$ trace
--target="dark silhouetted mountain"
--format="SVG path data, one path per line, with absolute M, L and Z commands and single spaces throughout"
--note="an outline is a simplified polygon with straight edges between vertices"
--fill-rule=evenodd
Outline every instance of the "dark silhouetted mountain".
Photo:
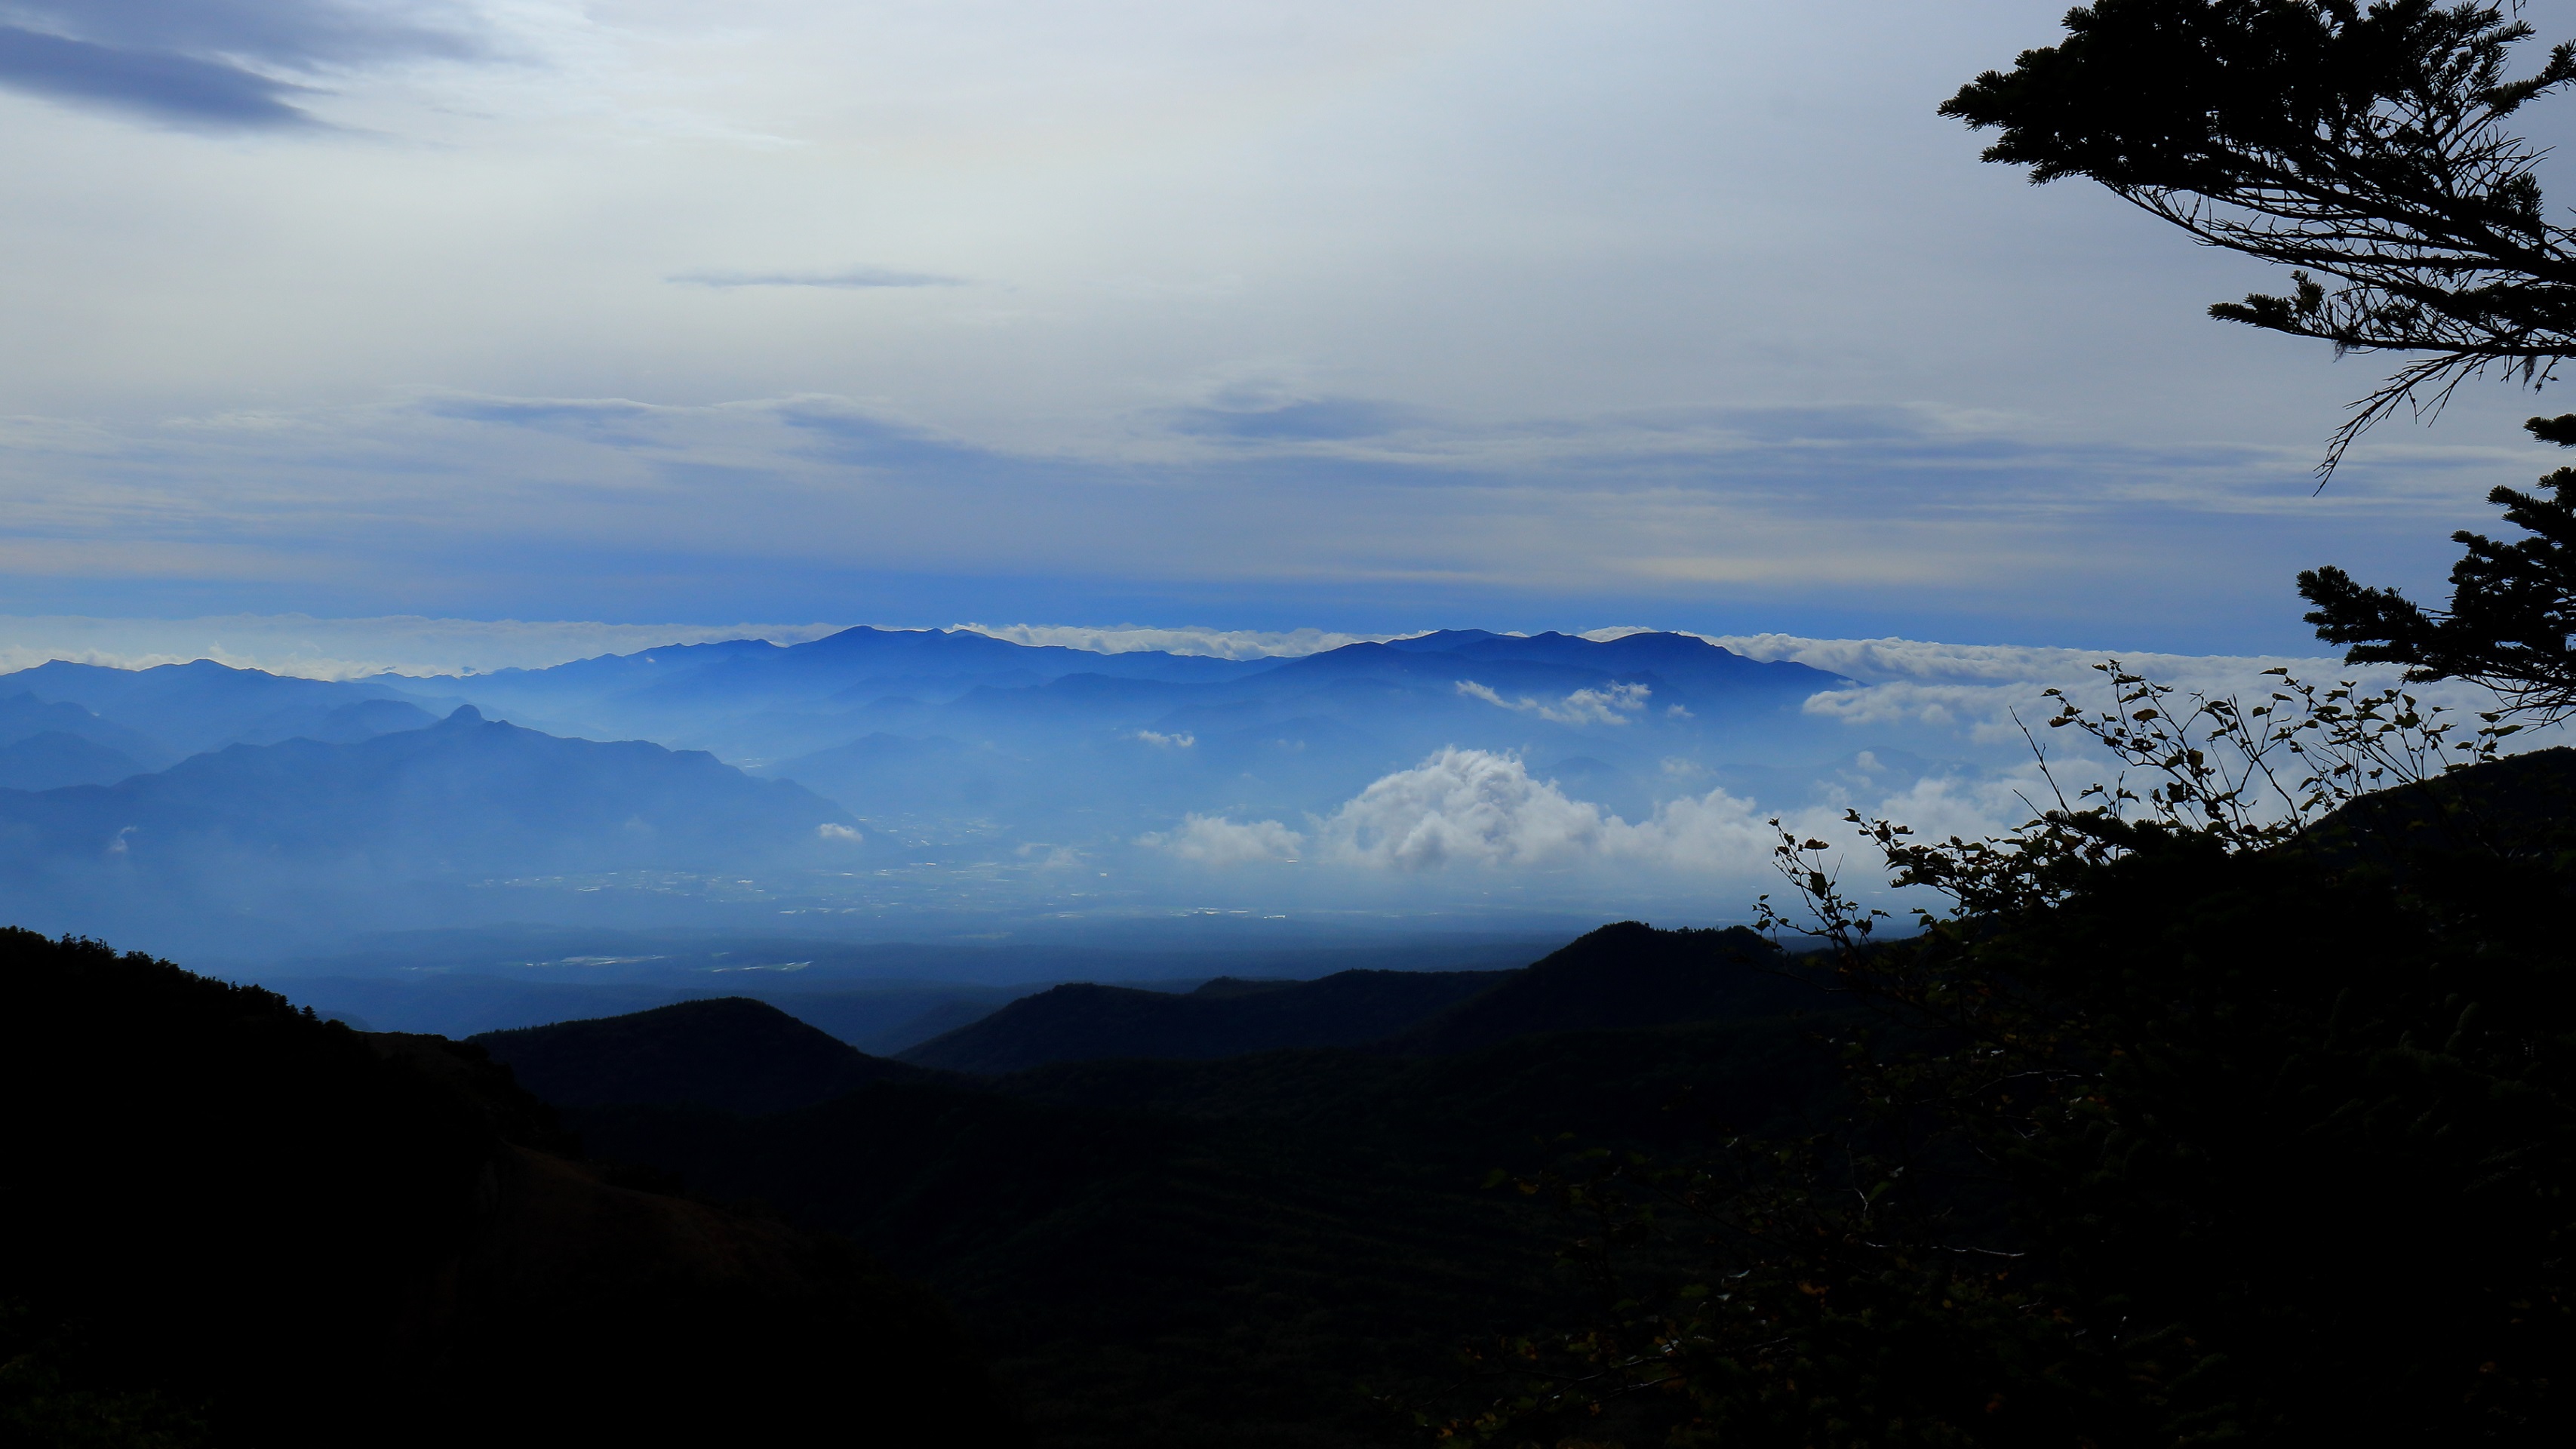
M 919 1079 L 932 1074 L 897 1062 L 870 1056 L 762 1001 L 735 997 L 686 1002 L 630 1015 L 482 1034 L 469 1041 L 512 1070 L 519 1084 L 547 1102 L 563 1107 L 650 1104 L 702 1107 L 747 1114 L 777 1112 L 820 1103 L 878 1081 Z
M 266 743 L 302 736 L 346 741 L 387 730 L 418 728 L 457 704 L 453 697 L 432 698 L 379 681 L 328 681 L 286 677 L 200 660 L 137 670 L 55 661 L 0 677 L 0 692 L 27 692 L 38 700 L 75 703 L 103 718 L 139 731 L 178 755 L 194 754 L 237 742 Z M 372 702 L 411 705 L 411 709 L 348 710 Z
M 326 1016 L 368 1021 L 379 1027 L 460 1037 L 632 1014 L 683 1001 L 737 995 L 764 1002 L 862 1052 L 886 1056 L 986 1016 L 1006 1002 L 1040 988 L 901 981 L 839 990 L 682 986 L 636 981 L 547 981 L 448 971 L 412 971 L 400 975 L 296 977 L 265 976 L 265 983 Z M 759 974 L 743 973 L 718 980 L 758 981 Z
M 1597 929 L 1484 992 L 1391 1034 L 1385 1048 L 1406 1055 L 1437 1055 L 1484 1047 L 1519 1037 L 1557 1031 L 1650 1027 L 1697 1021 L 1768 1016 L 1816 1002 L 1814 986 L 1781 973 L 1785 958 L 1773 943 L 1742 926 L 1720 930 L 1661 930 L 1633 921 Z
M 962 1072 L 1001 1074 L 1056 1062 L 1119 1058 L 1199 1059 L 1292 1047 L 1354 1046 L 1385 1037 L 1492 986 L 1511 973 L 1356 970 L 1260 990 L 1223 978 L 1187 995 L 1091 984 L 1066 985 L 1013 1002 L 981 1020 L 899 1054 L 905 1062 Z
M 1206 1059 L 1291 1047 L 1362 1046 L 1408 1055 L 1441 1055 L 1553 1031 L 1637 1028 L 1779 1013 L 1813 1001 L 1813 987 L 1775 972 L 1781 954 L 1769 941 L 1745 929 L 1666 931 L 1631 922 L 1600 928 L 1522 970 L 1497 972 L 1349 971 L 1307 982 L 1250 982 L 1219 978 L 1186 995 L 1091 984 L 1067 985 L 1021 999 L 973 1023 L 898 1054 L 906 1062 L 953 1071 L 998 1075 L 1055 1063 L 1121 1058 Z
M 0 746 L 0 788 L 20 790 L 47 790 L 73 785 L 111 783 L 145 771 L 145 767 L 134 757 L 86 738 L 61 731 L 49 730 Z
M 1551 1265 L 1554 1225 L 1530 1198 L 1483 1187 L 1491 1170 L 1535 1171 L 1564 1133 L 1587 1145 L 1655 1147 L 1691 1140 L 1713 1117 L 1739 1132 L 1787 1128 L 1833 1090 L 1832 1054 L 1792 1022 L 1740 1020 L 1625 1032 L 1562 1032 L 1429 1060 L 1329 1048 L 1270 1051 L 1209 1061 L 1069 1061 L 1001 1078 L 879 1084 L 814 1108 L 757 1119 L 663 1108 L 572 1109 L 568 1117 L 595 1151 L 675 1172 L 703 1191 L 763 1200 L 804 1224 L 834 1226 L 947 1293 L 996 1355 L 996 1371 L 1030 1400 L 1041 1443 L 1149 1449 L 1244 1441 L 1293 1449 L 1349 1449 L 1390 1432 L 1359 1384 L 1384 1394 L 1449 1380 L 1460 1346 L 1582 1311 L 1584 1286 Z M 1208 995 L 1247 1004 L 1302 989 L 1241 990 L 1236 982 Z M 1700 1110 L 1667 1110 L 1687 1090 Z
M 242 1446 L 630 1443 L 1015 1443 L 996 1392 L 940 1309 L 838 1241 L 619 1181 L 561 1156 L 552 1117 L 471 1047 L 422 1037 L 371 1038 L 299 1013 L 269 993 L 191 976 L 164 962 L 7 930 L 0 937 L 0 1081 L 11 1107 L 9 1188 L 0 1194 L 0 1350 L 0 1419 L 11 1442 Z

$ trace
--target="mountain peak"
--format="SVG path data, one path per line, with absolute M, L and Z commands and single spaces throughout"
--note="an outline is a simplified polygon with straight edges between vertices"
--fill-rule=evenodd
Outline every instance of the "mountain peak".
M 461 725 L 484 723 L 484 716 L 473 704 L 465 704 L 460 706 L 447 716 L 443 723 Z

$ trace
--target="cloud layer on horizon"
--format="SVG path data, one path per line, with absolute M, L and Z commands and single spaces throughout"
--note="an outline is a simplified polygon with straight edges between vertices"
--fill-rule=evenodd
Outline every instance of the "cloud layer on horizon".
M 1001 612 L 1230 615 L 1245 625 L 1361 637 L 1387 621 L 1516 627 L 1569 612 L 1650 614 L 1724 638 L 1733 619 L 1821 632 L 1864 620 L 1936 637 L 2023 618 L 2022 637 L 2061 644 L 2116 638 L 2180 653 L 2227 638 L 2297 639 L 2286 583 L 2331 522 L 2358 573 L 2422 555 L 2476 515 L 2456 476 L 2478 458 L 2410 477 L 2359 465 L 2327 499 L 2308 498 L 2301 459 L 2225 450 L 2140 451 L 2059 444 L 1915 410 L 1856 410 L 1836 437 L 1830 410 L 1725 409 L 1482 428 L 1419 425 L 1400 438 L 1226 441 L 1217 456 L 1178 433 L 1098 450 L 1000 450 L 841 398 L 807 395 L 686 407 L 617 398 L 516 397 L 425 391 L 349 409 L 238 412 L 123 425 L 0 418 L 9 613 L 92 613 L 110 596 L 137 613 L 178 613 L 170 599 L 222 598 L 230 612 L 580 614 L 721 610 L 737 617 L 835 613 L 923 624 Z
M 1238 0 L 936 6 L 753 0 L 717 11 L 638 0 L 0 0 L 0 119 L 7 119 L 0 367 L 0 607 L 23 614 L 418 613 L 563 617 L 1189 618 L 1356 637 L 1401 620 L 1528 627 L 1550 617 L 1654 617 L 1709 631 L 2131 641 L 2177 650 L 2294 645 L 2290 572 L 2329 559 L 2418 590 L 2440 579 L 2451 528 L 2482 523 L 2484 489 L 2537 472 L 2510 390 L 2464 394 L 2436 434 L 2382 428 L 2323 499 L 2305 475 L 2358 378 L 2317 351 L 2208 324 L 2201 308 L 2265 280 L 2075 185 L 2030 189 L 1931 108 L 1964 78 L 2056 33 L 2056 7 L 2026 0 L 1967 11 L 1841 0 L 1796 12 L 1651 1 L 1591 11 L 1517 0 L 1326 0 L 1291 13 Z M 2535 5 L 2545 33 L 2576 12 Z

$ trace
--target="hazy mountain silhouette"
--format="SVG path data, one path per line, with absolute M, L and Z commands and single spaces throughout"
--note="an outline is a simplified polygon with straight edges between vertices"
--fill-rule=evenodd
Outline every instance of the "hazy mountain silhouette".
M 339 745 L 300 738 L 269 746 L 235 745 L 108 786 L 87 785 L 36 792 L 0 790 L 0 908 L 56 929 L 95 930 L 142 920 L 201 922 L 212 931 L 229 919 L 264 912 L 349 925 L 402 923 L 421 903 L 402 887 L 635 870 L 702 871 L 806 860 L 825 848 L 820 826 L 848 827 L 846 813 L 790 784 L 753 780 L 709 756 L 638 742 L 608 744 L 556 738 L 481 718 L 468 706 L 433 726 Z
M 271 743 L 301 736 L 346 742 L 393 730 L 419 728 L 456 706 L 458 700 L 401 688 L 379 681 L 329 681 L 286 677 L 201 660 L 134 670 L 57 661 L 0 676 L 0 694 L 25 693 L 40 701 L 74 704 L 153 741 L 157 752 L 106 738 L 102 742 L 159 763 L 235 743 Z
M 583 660 L 539 670 L 508 670 L 427 682 L 556 731 L 590 736 L 634 734 L 718 750 L 733 759 L 758 758 L 847 738 L 854 732 L 833 722 L 852 709 L 891 695 L 945 700 L 979 686 L 1034 686 L 1078 671 L 1167 680 L 1218 680 L 1266 667 L 1268 660 L 1236 661 L 1159 653 L 1104 654 L 1052 646 L 1027 646 L 966 630 L 885 630 L 859 626 L 807 643 L 783 646 L 756 640 L 665 647 Z
M 1033 833 L 1107 821 L 1124 831 L 1161 828 L 1189 812 L 1228 808 L 1293 820 L 1303 813 L 1327 813 L 1377 779 L 1451 745 L 1584 758 L 1610 790 L 1596 801 L 1638 815 L 1669 791 L 1667 762 L 1813 754 L 1814 721 L 1800 712 L 1805 699 L 1848 682 L 1802 664 L 1753 662 L 1695 637 L 1653 633 L 1604 642 L 1552 634 L 1529 638 L 1456 631 L 1388 645 L 1356 644 L 1297 659 L 1254 661 L 1220 679 L 1191 678 L 1129 660 L 1033 682 L 985 681 L 963 688 L 895 693 L 740 721 L 734 744 L 743 753 L 779 752 L 756 772 L 802 783 L 866 816 L 880 810 L 997 816 Z M 838 734 L 838 741 L 796 753 L 796 738 Z M 734 726 L 709 724 L 703 740 L 718 749 Z
M 71 785 L 110 783 L 143 772 L 145 767 L 132 756 L 79 735 L 57 730 L 47 730 L 0 746 L 0 788 L 23 790 L 47 790 Z
M 469 705 L 430 728 L 380 735 L 350 745 L 298 739 L 267 746 L 235 745 L 114 786 L 0 793 L 0 822 L 37 834 L 50 860 L 101 860 L 136 869 L 185 860 L 189 851 L 238 848 L 273 857 L 360 861 L 372 872 L 398 878 L 455 872 L 494 875 L 549 871 L 720 865 L 810 846 L 819 825 L 847 823 L 847 815 L 789 783 L 752 780 L 704 753 L 670 751 L 649 743 L 566 740 L 482 718 Z
M 138 762 L 137 769 L 157 768 L 178 758 L 166 746 L 143 732 L 104 718 L 79 704 L 68 701 L 45 702 L 32 693 L 23 691 L 12 694 L 0 693 L 0 743 L 15 743 L 41 734 L 64 733 L 90 742 Z
M 980 1020 L 903 1052 L 898 1059 L 918 1065 L 987 1075 L 1016 1071 L 1056 1062 L 1116 1058 L 1207 1059 L 1288 1047 L 1354 1046 L 1393 1034 L 1443 1008 L 1481 992 L 1513 973 L 1352 970 L 1306 982 L 1248 983 L 1222 977 L 1184 994 L 1075 983 L 1016 1000 Z
M 0 843 L 0 904 L 49 929 L 103 932 L 232 957 L 317 948 L 352 930 L 446 922 L 782 925 L 784 911 L 1076 911 L 1105 890 L 1158 906 L 1207 885 L 1209 865 L 1174 841 L 1192 814 L 1308 831 L 1382 780 L 1455 748 L 1511 756 L 1571 797 L 1633 821 L 1767 760 L 1764 804 L 1792 804 L 1851 743 L 1821 740 L 1807 700 L 1846 681 L 1800 664 L 1754 662 L 1692 636 L 1647 633 L 1608 640 L 1459 631 L 1285 659 L 1238 660 L 1026 646 L 968 631 L 854 629 L 793 647 L 748 640 L 650 650 L 536 670 L 442 679 L 300 680 L 202 661 L 133 671 L 57 662 L 7 676 L 0 693 L 0 792 Z M 509 715 L 468 750 L 441 695 Z M 1634 908 L 1686 888 L 1672 870 L 1645 870 Z M 1261 867 L 1262 892 L 1321 888 L 1318 869 L 1293 881 Z M 1462 884 L 1452 874 L 1422 884 L 1453 904 Z M 764 797 L 734 769 L 773 783 Z
M 933 1073 L 866 1054 L 762 1001 L 733 997 L 686 1002 L 630 1015 L 481 1034 L 468 1040 L 513 1072 L 519 1084 L 551 1104 L 582 1107 L 627 1104 L 695 1106 L 742 1113 L 778 1112 L 830 1100 L 873 1082 L 924 1079 Z

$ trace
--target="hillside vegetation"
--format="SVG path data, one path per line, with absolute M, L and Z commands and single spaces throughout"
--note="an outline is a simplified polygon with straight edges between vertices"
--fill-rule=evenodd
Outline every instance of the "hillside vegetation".
M 687 1002 L 616 1018 L 573 1022 L 481 1034 L 467 1040 L 510 1071 L 519 1085 L 558 1107 L 581 1107 L 639 1103 L 693 1106 L 749 1114 L 783 1111 L 818 1104 L 875 1082 L 929 1079 L 929 1072 L 866 1054 L 766 1003 L 738 997 Z
M 163 961 L 0 931 L 0 1086 L 10 1102 L 10 1168 L 0 1203 L 0 1440 L 38 1444 L 267 1446 L 473 1442 L 1014 1442 L 1017 1432 L 964 1340 L 934 1303 L 833 1238 L 631 1184 L 575 1160 L 551 1113 L 473 1049 L 429 1037 L 371 1037 L 298 1013 L 275 995 L 192 976 Z
M 1289 1047 L 1358 1046 L 1405 1029 L 1432 1013 L 1483 992 L 1511 973 L 1351 970 L 1304 982 L 1253 982 L 1221 977 L 1184 994 L 1089 984 L 1068 984 L 1015 1001 L 981 1019 L 900 1053 L 906 1062 L 964 1072 L 1003 1073 L 1056 1062 L 1116 1058 L 1200 1059 Z
M 1406 1021 L 1370 971 L 1301 984 L 1224 982 L 1188 997 L 1138 992 L 1176 1009 L 1152 1021 L 1165 1060 L 1134 1052 L 1002 1073 L 882 1082 L 802 1110 L 747 1116 L 680 1105 L 705 1091 L 684 1073 L 651 1098 L 641 1078 L 620 1078 L 625 1105 L 565 1109 L 594 1153 L 652 1165 L 718 1197 L 760 1199 L 801 1222 L 847 1233 L 894 1268 L 939 1288 L 986 1343 L 1049 1445 L 1176 1446 L 1223 1442 L 1327 1446 L 1383 1442 L 1401 1423 L 1373 1394 L 1437 1394 L 1454 1377 L 1461 1344 L 1590 1311 L 1590 1287 L 1557 1269 L 1553 1218 L 1529 1199 L 1489 1184 L 1495 1168 L 1534 1171 L 1561 1153 L 1560 1137 L 1669 1149 L 1724 1123 L 1738 1130 L 1792 1128 L 1836 1091 L 1831 1053 L 1793 1006 L 1831 1007 L 1831 998 L 1777 976 L 1778 954 L 1746 933 L 1662 932 L 1631 923 L 1597 932 L 1533 969 L 1423 980 Z M 1584 1027 L 1587 983 L 1595 1009 L 1628 1030 L 1514 1031 L 1454 1053 L 1401 1058 L 1384 1044 L 1441 1019 L 1468 986 L 1498 1004 L 1478 1020 L 1527 1024 L 1517 1003 L 1543 1002 Z M 1363 1046 L 1224 1053 L 1249 1032 L 1315 1025 L 1318 999 L 1374 1007 L 1382 1037 Z M 1024 1022 L 1096 1031 L 1112 1025 L 1069 992 L 1073 1010 Z M 553 1030 L 623 1032 L 637 1017 Z

